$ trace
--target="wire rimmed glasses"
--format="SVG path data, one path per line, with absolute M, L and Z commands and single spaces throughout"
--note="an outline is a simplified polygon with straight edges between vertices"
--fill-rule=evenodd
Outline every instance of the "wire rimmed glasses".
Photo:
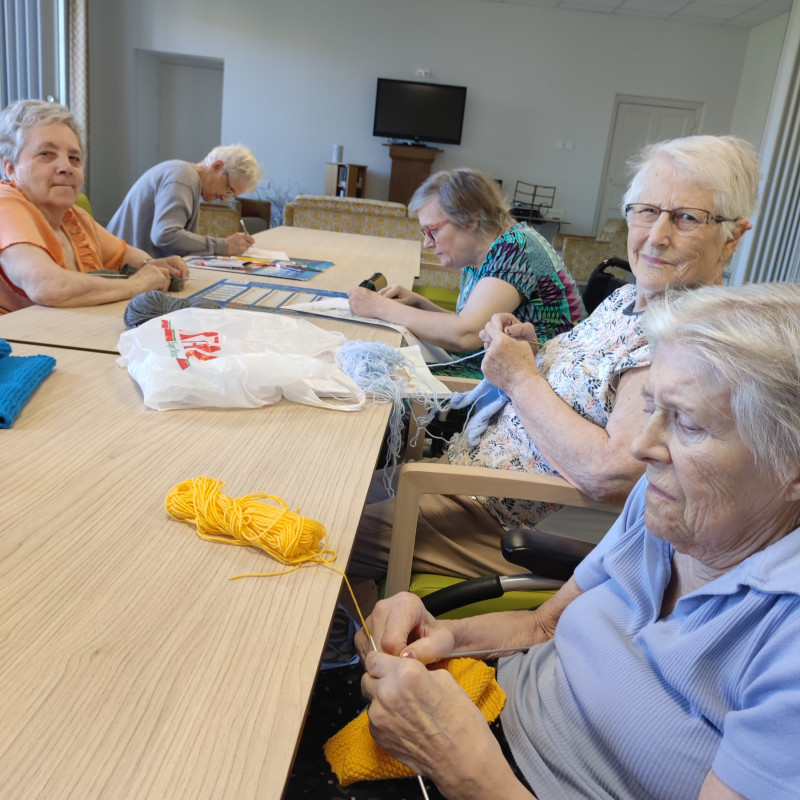
M 690 207 L 681 207 L 673 209 L 663 209 L 652 204 L 642 203 L 630 203 L 625 206 L 624 211 L 625 216 L 631 226 L 646 228 L 651 228 L 657 221 L 663 213 L 668 214 L 672 225 L 680 232 L 688 233 L 695 232 L 707 225 L 712 223 L 733 222 L 733 219 L 723 217 L 707 210 Z

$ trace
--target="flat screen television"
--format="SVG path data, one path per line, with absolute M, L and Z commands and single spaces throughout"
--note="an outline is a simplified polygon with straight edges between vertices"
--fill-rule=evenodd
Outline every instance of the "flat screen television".
M 373 135 L 398 140 L 405 140 L 416 144 L 425 143 L 460 144 L 461 140 L 467 87 L 383 78 L 378 78 L 376 96 Z

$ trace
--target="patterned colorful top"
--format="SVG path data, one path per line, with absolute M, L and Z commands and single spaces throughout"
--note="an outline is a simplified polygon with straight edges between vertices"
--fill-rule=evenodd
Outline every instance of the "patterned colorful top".
M 617 385 L 623 372 L 633 368 L 650 366 L 649 348 L 640 324 L 640 314 L 632 311 L 636 296 L 636 285 L 626 285 L 612 294 L 584 321 L 567 332 L 547 342 L 537 354 L 538 368 L 558 396 L 570 405 L 577 413 L 601 427 L 605 427 L 615 402 Z M 475 447 L 470 447 L 463 432 L 455 436 L 448 449 L 449 463 L 555 475 L 559 474 L 541 454 L 509 402 L 502 411 L 500 418 L 488 427 Z M 480 497 L 480 501 L 506 528 L 529 527 L 558 509 L 559 505 L 508 498 Z
M 514 314 L 520 321 L 533 323 L 539 341 L 544 342 L 561 333 L 570 330 L 573 325 L 585 317 L 585 310 L 574 282 L 555 250 L 541 235 L 523 223 L 513 225 L 496 239 L 479 267 L 471 266 L 462 269 L 459 295 L 456 306 L 457 314 L 463 309 L 471 293 L 480 280 L 487 277 L 498 278 L 513 286 L 524 297 Z M 475 359 L 435 370 L 437 374 L 449 374 L 473 377 L 482 377 L 479 367 L 482 356 L 476 355 Z M 453 354 L 457 357 L 465 357 L 465 353 Z

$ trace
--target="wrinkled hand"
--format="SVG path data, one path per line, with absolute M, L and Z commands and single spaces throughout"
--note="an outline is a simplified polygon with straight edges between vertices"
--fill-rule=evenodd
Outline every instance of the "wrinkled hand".
M 254 244 L 255 238 L 244 232 L 238 232 L 226 238 L 226 255 L 242 255 L 248 248 Z
M 393 301 L 381 295 L 380 293 L 372 291 L 364 287 L 355 287 L 348 292 L 348 298 L 351 311 L 357 316 L 371 318 L 382 319 L 381 310 Z
M 185 279 L 189 276 L 189 267 L 183 258 L 179 256 L 170 256 L 165 258 L 157 259 L 148 262 L 148 264 L 154 264 L 167 267 L 169 275 L 178 276 Z
M 128 283 L 134 285 L 136 294 L 143 293 L 150 291 L 158 291 L 167 292 L 169 287 L 171 278 L 170 269 L 167 265 L 162 263 L 168 259 L 162 259 L 158 261 L 149 261 L 141 267 L 128 279 Z
M 474 785 L 481 775 L 490 759 L 504 758 L 481 713 L 450 673 L 443 669 L 428 670 L 423 664 L 413 658 L 399 658 L 382 653 L 369 653 L 366 663 L 367 671 L 362 679 L 362 694 L 371 702 L 368 714 L 371 732 L 378 744 L 417 773 L 432 778 L 445 796 L 462 797 L 465 785 Z
M 481 366 L 484 375 L 490 382 L 510 395 L 517 384 L 527 378 L 540 376 L 535 358 L 538 348 L 534 329 L 530 323 L 522 323 L 510 314 L 495 314 L 479 335 L 484 344 L 485 354 Z
M 366 624 L 379 652 L 397 656 L 408 654 L 424 664 L 433 663 L 454 651 L 455 643 L 451 630 L 433 617 L 426 609 L 418 596 L 404 592 L 377 603 Z M 372 652 L 372 646 L 363 628 L 356 635 L 355 643 L 362 661 Z
M 419 299 L 419 295 L 399 284 L 387 286 L 377 292 L 381 296 L 391 299 L 406 305 L 415 305 L 417 300 Z
M 485 350 L 497 334 L 498 330 L 512 339 L 529 342 L 534 349 L 534 355 L 538 350 L 538 338 L 534 326 L 528 322 L 521 322 L 512 313 L 503 312 L 494 315 L 479 334 L 479 338 L 484 342 Z

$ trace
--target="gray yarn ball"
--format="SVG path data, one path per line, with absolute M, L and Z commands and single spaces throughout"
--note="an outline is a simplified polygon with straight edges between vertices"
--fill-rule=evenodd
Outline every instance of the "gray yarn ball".
M 173 311 L 189 307 L 207 308 L 211 309 L 222 307 L 213 301 L 202 298 L 193 299 L 189 298 L 180 298 L 168 295 L 161 291 L 154 290 L 146 293 L 139 294 L 130 300 L 124 312 L 124 322 L 127 328 L 134 328 L 149 320 L 169 313 Z

